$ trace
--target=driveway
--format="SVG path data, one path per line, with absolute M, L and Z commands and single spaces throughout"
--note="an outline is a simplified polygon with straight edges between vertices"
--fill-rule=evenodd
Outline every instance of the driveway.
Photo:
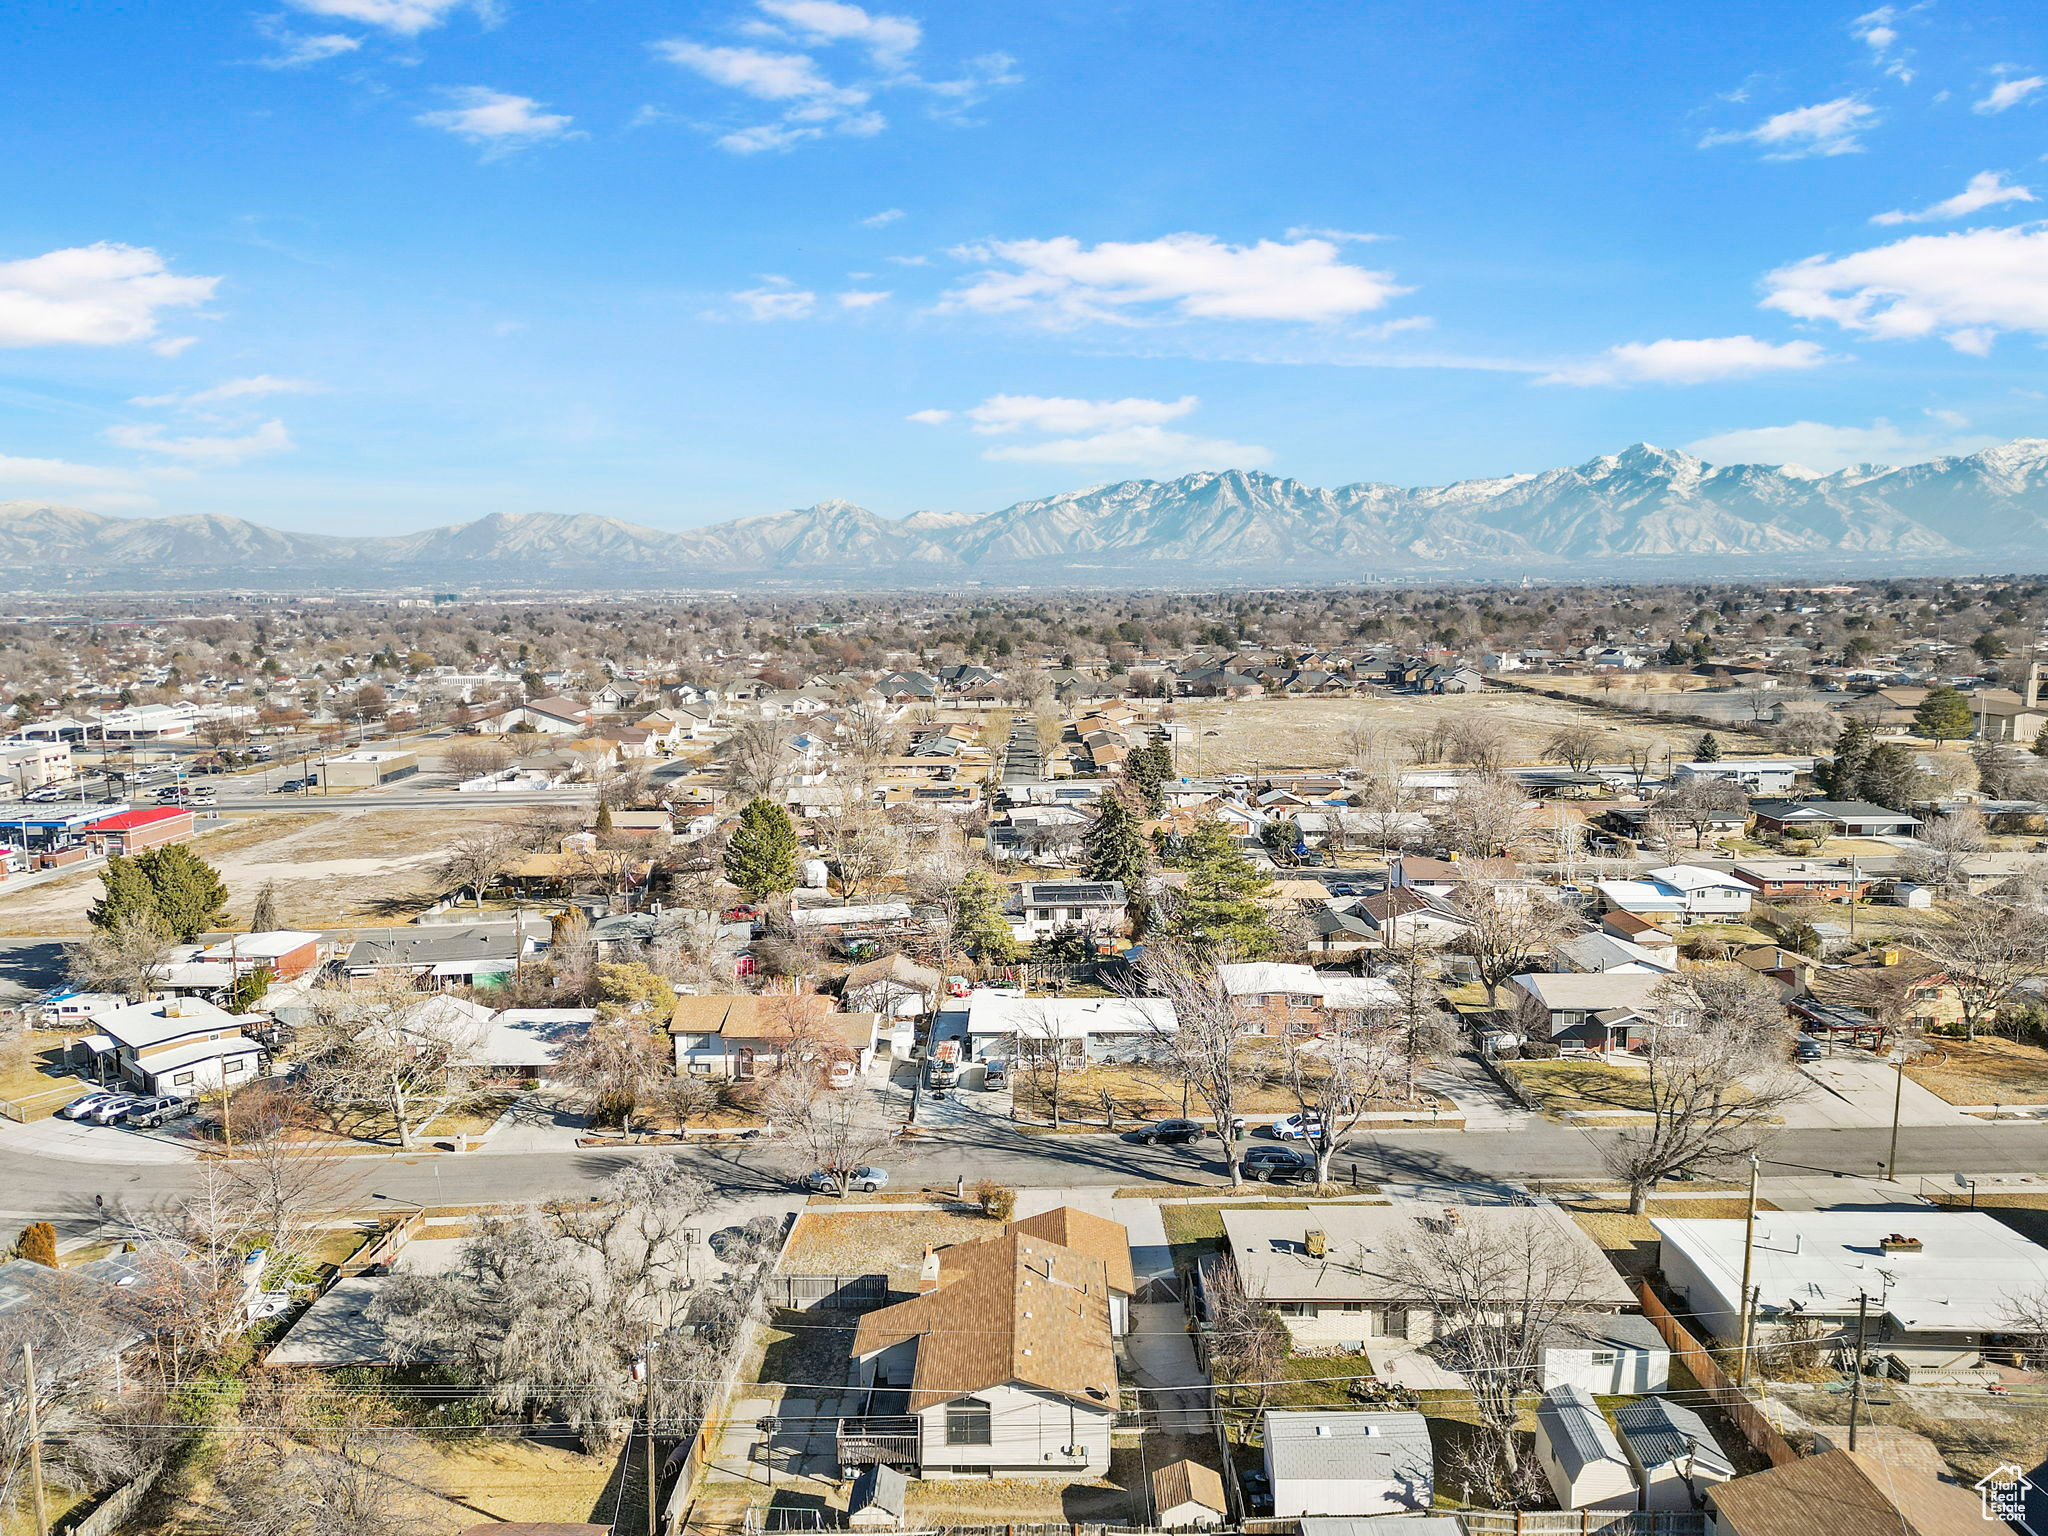
M 1799 1072 L 1813 1085 L 1801 1099 L 1784 1107 L 1779 1114 L 1787 1127 L 1890 1127 L 1896 1092 L 1902 1126 L 1975 1126 L 1983 1123 L 1907 1078 L 1900 1093 L 1895 1067 L 1869 1056 L 1837 1056 L 1799 1065 Z

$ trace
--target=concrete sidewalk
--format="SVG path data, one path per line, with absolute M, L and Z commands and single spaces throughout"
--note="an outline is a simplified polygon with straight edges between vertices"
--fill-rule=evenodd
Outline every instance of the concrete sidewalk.
M 202 1149 L 191 1141 L 157 1132 L 135 1131 L 122 1127 L 80 1123 L 54 1118 L 24 1123 L 0 1118 L 0 1156 L 13 1153 L 62 1158 L 88 1163 L 164 1164 L 196 1161 Z
M 1801 1099 L 1783 1107 L 1778 1113 L 1786 1127 L 1888 1127 L 1892 1121 L 1894 1097 L 1897 1093 L 1901 1126 L 1960 1126 L 1984 1124 L 1907 1077 L 1902 1080 L 1893 1065 L 1871 1058 L 1830 1058 L 1800 1065 L 1799 1072 L 1813 1085 Z

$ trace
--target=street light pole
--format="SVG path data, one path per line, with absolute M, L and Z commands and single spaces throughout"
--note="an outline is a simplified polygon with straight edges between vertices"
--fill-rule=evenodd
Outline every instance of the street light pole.
M 1743 1260 L 1739 1301 L 1741 1308 L 1741 1320 L 1737 1366 L 1737 1387 L 1747 1387 L 1749 1377 L 1754 1314 L 1751 1283 L 1752 1279 L 1760 1160 L 1753 1150 L 1749 1155 L 1750 1168 L 1744 1239 Z

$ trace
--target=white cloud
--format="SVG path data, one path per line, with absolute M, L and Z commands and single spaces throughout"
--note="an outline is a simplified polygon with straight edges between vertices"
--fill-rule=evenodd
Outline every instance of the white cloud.
M 1180 232 L 1147 242 L 1106 242 L 1088 248 L 1072 237 L 996 242 L 959 250 L 962 257 L 995 264 L 948 292 L 938 307 L 943 311 L 1023 315 L 1054 326 L 1101 320 L 1130 325 L 1164 314 L 1173 318 L 1328 322 L 1384 306 L 1391 298 L 1410 291 L 1394 283 L 1390 274 L 1345 264 L 1333 242 L 1316 239 L 1231 246 L 1210 235 Z
M 1337 243 L 1367 243 L 1380 241 L 1389 238 L 1380 234 L 1328 228 L 1297 226 L 1285 230 L 1285 238 L 1292 241 L 1307 238 L 1326 240 Z
M 1871 223 L 1882 225 L 1943 221 L 1965 217 L 1985 208 L 2009 202 L 2030 202 L 2036 199 L 2029 188 L 2006 183 L 2002 171 L 1984 171 L 1973 176 L 1962 192 L 1917 211 L 1890 211 L 1873 216 Z
M 56 459 L 22 457 L 0 454 L 0 487 L 20 485 L 128 489 L 139 487 L 143 482 L 138 474 L 130 470 L 78 464 Z
M 1844 97 L 1776 114 L 1750 130 L 1711 133 L 1701 140 L 1701 148 L 1740 142 L 1754 143 L 1767 151 L 1765 159 L 1784 160 L 1860 152 L 1863 147 L 1857 135 L 1881 121 L 1876 109 L 1854 97 Z
M 154 249 L 101 242 L 88 247 L 61 249 L 32 258 L 0 263 L 0 348 L 57 345 L 105 346 L 149 341 L 158 336 L 159 311 L 197 306 L 210 298 L 220 278 L 174 276 Z
M 312 34 L 295 33 L 283 23 L 283 17 L 263 16 L 256 19 L 256 28 L 278 48 L 273 55 L 252 61 L 259 66 L 276 70 L 301 67 L 357 51 L 363 46 L 360 39 L 340 33 Z
M 1673 339 L 1617 345 L 1590 362 L 1559 368 L 1537 382 L 1584 386 L 1638 383 L 1692 384 L 1814 367 L 1828 360 L 1820 345 L 1806 340 L 1775 344 L 1747 335 L 1715 338 Z
M 189 409 L 219 404 L 235 400 L 258 398 L 282 394 L 319 393 L 324 387 L 310 381 L 258 375 L 250 377 L 226 380 L 219 384 L 187 393 L 136 397 L 128 403 L 140 406 L 157 408 L 170 407 Z
M 813 291 L 796 289 L 781 282 L 770 282 L 759 288 L 732 293 L 730 297 L 747 318 L 758 321 L 797 319 L 808 316 L 816 308 L 817 296 Z
M 840 0 L 757 0 L 758 9 L 813 44 L 855 43 L 866 48 L 878 67 L 901 69 L 923 40 L 919 23 L 907 17 L 874 14 Z
M 1910 51 L 1900 49 L 1900 23 L 1925 8 L 1924 0 L 1922 4 L 1901 8 L 1887 4 L 1857 17 L 1850 24 L 1851 33 L 1871 51 L 1871 63 L 1902 83 L 1910 83 L 1915 74 L 1905 61 Z
M 478 86 L 449 88 L 448 94 L 459 104 L 449 109 L 421 114 L 415 119 L 419 124 L 442 129 L 486 148 L 488 158 L 502 155 L 527 145 L 571 135 L 572 116 L 539 111 L 540 103 L 533 99 Z
M 951 420 L 954 413 L 943 409 L 924 409 L 910 414 L 906 419 L 913 422 L 930 425 L 941 425 Z
M 1986 115 L 2001 113 L 2023 102 L 2048 85 L 2048 77 L 2036 75 L 2019 78 L 2004 79 L 1992 87 L 1988 94 L 1973 104 L 1973 112 Z
M 1879 339 L 1914 339 L 1938 335 L 1962 352 L 1983 354 L 2000 331 L 2019 331 L 2048 336 L 2048 225 L 2025 225 L 2008 228 L 1983 228 L 1941 235 L 1914 235 L 1887 245 L 1841 257 L 1815 256 L 1767 274 L 1764 305 L 1804 320 L 1823 320 Z
M 873 12 L 844 0 L 755 0 L 757 15 L 738 29 L 749 36 L 785 45 L 781 48 L 717 45 L 680 37 L 654 43 L 656 54 L 708 81 L 759 101 L 787 104 L 777 120 L 714 131 L 718 146 L 739 155 L 783 150 L 831 135 L 866 137 L 883 131 L 888 120 L 870 104 L 880 91 L 917 91 L 927 94 L 934 115 L 958 120 L 956 113 L 994 86 L 1015 83 L 1010 59 L 998 54 L 970 60 L 961 78 L 935 81 L 920 74 L 913 61 L 923 37 L 919 23 L 908 17 Z M 856 61 L 839 52 L 839 66 L 829 70 L 811 50 L 858 49 L 865 57 Z M 889 210 L 863 222 L 875 227 L 901 216 L 900 210 Z
M 874 291 L 853 290 L 840 292 L 834 296 L 841 307 L 850 310 L 860 310 L 870 308 L 885 302 L 892 296 L 890 291 Z
M 1264 447 L 1217 439 L 1208 439 L 1154 426 L 1134 426 L 1087 436 L 993 447 L 983 453 L 986 460 L 1071 465 L 1118 465 L 1167 472 L 1259 466 L 1270 461 L 1272 452 Z
M 879 228 L 897 221 L 906 216 L 901 208 L 890 208 L 864 218 L 858 221 L 861 225 L 871 228 Z
M 295 446 L 282 422 L 272 419 L 242 437 L 209 436 L 167 437 L 162 424 L 118 425 L 107 428 L 104 435 L 117 446 L 138 452 L 159 455 L 193 465 L 213 468 L 234 466 L 256 457 L 290 450 Z
M 1759 463 L 1799 466 L 1825 474 L 1867 463 L 1900 464 L 1971 452 L 1993 445 L 1999 439 L 1977 434 L 1924 434 L 1910 432 L 1881 418 L 1868 427 L 1836 426 L 1802 419 L 1789 425 L 1730 431 L 1709 436 L 1684 445 L 1686 451 L 1717 464 Z M 1965 424 L 1951 412 L 1928 413 L 1952 428 Z
M 930 264 L 930 258 L 924 254 L 904 256 L 900 255 L 887 257 L 884 259 L 894 264 L 913 267 L 922 267 Z
M 289 0 L 301 12 L 353 21 L 380 28 L 404 36 L 412 36 L 443 24 L 456 11 L 470 7 L 473 0 Z M 485 20 L 492 20 L 493 10 L 488 3 L 477 3 L 474 7 Z
M 199 341 L 199 337 L 188 335 L 162 338 L 150 343 L 150 350 L 158 355 L 174 359 Z
M 1134 397 L 1106 400 L 1018 395 L 995 395 L 964 413 L 978 434 L 1003 434 L 1026 430 L 1058 434 L 1090 433 L 1141 425 L 1160 425 L 1187 415 L 1199 406 L 1198 398 L 1190 395 L 1171 401 Z

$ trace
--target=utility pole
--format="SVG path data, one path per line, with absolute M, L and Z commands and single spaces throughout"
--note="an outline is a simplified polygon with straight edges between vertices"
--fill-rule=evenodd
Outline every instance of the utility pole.
M 658 1470 L 656 1444 L 655 1419 L 653 1410 L 654 1376 L 650 1358 L 648 1371 L 644 1410 L 646 1421 L 646 1536 L 658 1536 Z
M 33 1497 L 34 1516 L 37 1536 L 49 1536 L 49 1523 L 42 1468 L 40 1410 L 33 1344 L 25 1341 L 22 1346 L 22 1358 L 28 1442 L 28 1468 Z
M 1864 1354 L 1867 1320 L 1868 1294 L 1859 1292 L 1857 1328 L 1853 1362 L 1853 1372 L 1847 1432 L 1847 1450 L 1856 1451 L 1863 1392 L 1864 1370 Z
M 1753 1336 L 1753 1320 L 1752 1281 L 1760 1160 L 1756 1152 L 1749 1153 L 1749 1181 L 1745 1225 L 1743 1259 L 1739 1300 L 1742 1308 L 1737 1366 L 1737 1384 L 1739 1388 L 1748 1386 Z
M 1905 1051 L 1895 1042 L 1892 1053 L 1895 1070 L 1895 1089 L 1889 1151 L 1885 1169 L 1885 1177 L 1888 1182 L 1895 1180 L 1900 1131 L 1903 1087 L 1903 1069 L 1905 1062 Z

